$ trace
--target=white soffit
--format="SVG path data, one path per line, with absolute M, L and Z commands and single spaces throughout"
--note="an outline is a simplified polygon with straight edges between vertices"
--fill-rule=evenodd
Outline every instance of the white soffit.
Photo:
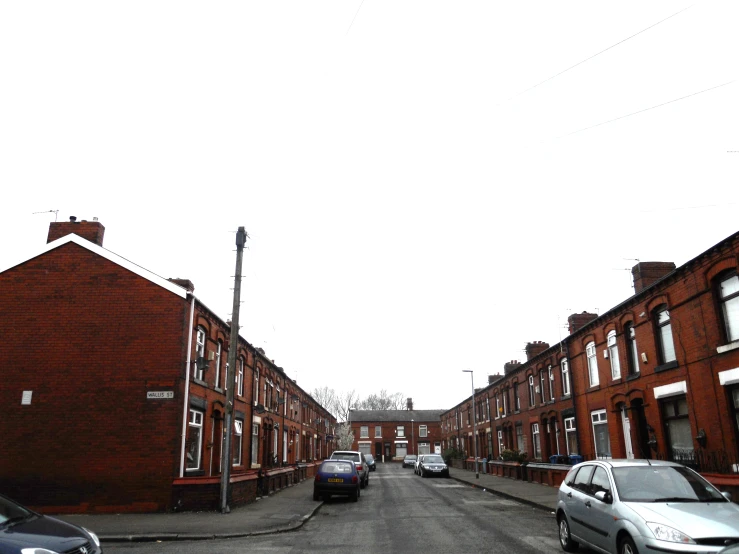
M 687 386 L 686 381 L 682 381 L 674 383 L 666 385 L 653 388 L 655 399 L 656 399 L 683 394 L 687 393 Z
M 75 234 L 68 234 L 56 240 L 46 244 L 42 250 L 20 262 L 3 269 L 0 273 L 12 268 L 34 258 L 44 254 L 65 244 L 72 242 L 128 270 L 137 275 L 150 281 L 183 298 L 186 298 L 187 292 L 184 288 L 173 283 L 145 269 L 110 251 L 105 249 L 94 243 Z
M 739 383 L 739 368 L 723 371 L 718 373 L 719 381 L 722 386 L 733 385 Z

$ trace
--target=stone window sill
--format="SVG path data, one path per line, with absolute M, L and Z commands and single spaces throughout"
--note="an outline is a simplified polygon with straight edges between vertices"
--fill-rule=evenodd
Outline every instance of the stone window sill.
M 721 354 L 730 351 L 737 349 L 739 349 L 739 341 L 735 341 L 728 344 L 717 347 L 717 353 Z

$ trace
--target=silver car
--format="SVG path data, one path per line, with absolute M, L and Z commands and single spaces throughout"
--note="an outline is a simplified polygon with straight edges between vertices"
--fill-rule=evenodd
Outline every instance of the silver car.
M 560 543 L 564 551 L 572 552 L 581 544 L 603 553 L 632 554 L 655 552 L 680 553 L 718 552 L 727 545 L 739 541 L 739 506 L 731 502 L 729 493 L 722 493 L 693 470 L 674 462 L 641 460 L 598 460 L 578 464 L 568 473 L 559 490 L 556 516 L 559 530 Z

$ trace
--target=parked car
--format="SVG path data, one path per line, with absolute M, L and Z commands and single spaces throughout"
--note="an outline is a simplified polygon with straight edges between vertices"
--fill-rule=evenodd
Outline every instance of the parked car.
M 98 537 L 92 532 L 86 529 L 49 516 L 43 515 L 21 505 L 7 497 L 0 495 L 0 551 L 4 554 L 71 552 L 85 552 L 89 554 L 101 554 L 102 550 Z
M 663 461 L 637 460 L 595 460 L 576 465 L 568 473 L 559 490 L 556 516 L 561 547 L 565 552 L 572 552 L 581 544 L 605 553 L 630 554 L 653 552 L 718 552 L 726 545 L 739 540 L 739 506 L 731 502 L 729 493 L 722 493 L 696 472 L 678 463 Z
M 414 467 L 417 457 L 416 455 L 406 455 L 403 460 L 402 465 L 403 468 L 408 467 Z
M 428 454 L 420 457 L 422 459 L 419 463 L 419 475 L 422 477 L 426 477 L 436 475 L 449 478 L 449 469 L 442 456 L 438 454 Z
M 370 454 L 366 454 L 365 457 L 370 472 L 371 471 L 376 471 L 376 463 L 374 457 Z
M 361 483 L 360 476 L 357 470 L 357 465 L 351 460 L 328 459 L 322 462 L 318 469 L 314 479 L 313 500 L 318 501 L 321 497 L 326 501 L 333 495 L 348 496 L 352 501 L 356 502 L 360 496 Z
M 339 459 L 352 461 L 355 463 L 357 471 L 360 477 L 360 483 L 361 489 L 369 485 L 369 468 L 364 453 L 357 451 L 334 451 L 331 455 L 330 459 Z

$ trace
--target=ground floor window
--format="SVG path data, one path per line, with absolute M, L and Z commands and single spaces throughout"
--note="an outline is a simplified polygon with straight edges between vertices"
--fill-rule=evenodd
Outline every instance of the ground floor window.
M 419 455 L 426 454 L 430 454 L 430 443 L 418 443 L 418 453 Z
M 503 437 L 503 431 L 498 429 L 497 434 L 498 442 L 499 454 L 503 454 L 502 453 L 505 448 Z
M 571 417 L 564 420 L 566 437 L 567 455 L 577 455 L 578 453 L 577 437 L 576 433 L 575 418 Z
M 407 454 L 408 443 L 396 443 L 395 447 L 396 449 L 396 457 L 400 458 L 404 458 Z
M 233 455 L 233 465 L 237 466 L 241 465 L 242 461 L 242 441 L 243 425 L 243 421 L 236 419 L 234 422 L 234 432 Z
M 660 402 L 664 421 L 667 431 L 668 446 L 671 458 L 676 461 L 682 461 L 690 463 L 694 457 L 694 450 L 689 418 L 688 417 L 688 407 L 687 400 L 685 395 L 662 399 Z
M 541 451 L 539 425 L 540 424 L 536 423 L 532 425 L 532 435 L 533 457 L 535 459 L 541 459 Z
M 371 454 L 371 442 L 359 442 L 358 444 L 359 452 L 361 452 L 365 454 L 366 455 Z
M 523 432 L 523 428 L 521 424 L 516 424 L 516 447 L 520 453 L 527 453 L 526 438 Z
M 251 456 L 251 464 L 255 466 L 258 462 L 259 436 L 259 424 L 254 423 L 252 426 Z
M 591 419 L 593 428 L 595 451 L 596 458 L 611 458 L 611 454 L 610 439 L 608 430 L 606 410 L 600 410 L 598 411 L 591 412 Z
M 191 471 L 200 469 L 202 447 L 203 427 L 203 419 L 204 415 L 201 411 L 190 409 L 190 413 L 188 430 L 187 451 L 187 462 L 186 469 Z

